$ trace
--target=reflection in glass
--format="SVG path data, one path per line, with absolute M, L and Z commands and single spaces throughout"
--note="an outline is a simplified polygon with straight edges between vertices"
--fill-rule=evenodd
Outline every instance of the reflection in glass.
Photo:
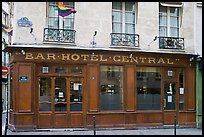
M 66 72 L 66 67 L 62 66 L 59 66 L 55 68 L 55 73 L 60 73 L 65 74 Z
M 83 73 L 83 67 L 79 66 L 71 66 L 69 69 L 69 73 L 72 75 L 82 75 Z
M 166 101 L 166 107 L 163 108 L 166 110 L 175 110 L 175 99 L 176 85 L 177 84 L 173 83 L 166 82 L 164 85 L 164 97 Z
M 101 66 L 100 69 L 100 85 L 101 89 L 100 90 L 100 102 L 101 110 L 122 110 L 123 108 L 123 70 L 122 66 Z
M 76 78 L 70 78 L 70 111 L 82 111 L 82 92 L 83 94 L 82 85 L 82 79 L 80 78 L 74 77 Z
M 137 109 L 140 110 L 160 110 L 161 94 L 161 78 L 160 69 L 155 67 L 138 67 L 137 70 Z
M 184 110 L 185 96 L 184 98 L 185 93 L 184 82 L 184 71 L 182 68 L 179 74 L 179 84 L 180 84 L 179 88 L 180 92 L 179 97 L 179 110 Z M 182 90 L 184 91 L 181 91 Z
M 54 100 L 55 104 L 55 111 L 66 111 L 66 79 L 64 78 L 56 78 L 55 81 L 55 96 Z
M 40 100 L 39 105 L 40 103 L 39 107 L 39 111 L 51 111 L 51 79 L 49 78 L 40 78 L 39 87 L 40 85 L 40 98 L 39 102 Z

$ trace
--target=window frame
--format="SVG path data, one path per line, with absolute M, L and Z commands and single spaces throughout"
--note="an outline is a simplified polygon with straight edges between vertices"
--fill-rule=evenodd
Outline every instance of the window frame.
M 165 18 L 166 16 L 166 25 L 161 25 L 159 21 L 159 36 L 164 37 L 180 37 L 180 32 L 181 16 L 181 11 L 183 7 L 178 7 L 162 6 L 160 3 L 159 5 L 159 19 L 160 21 L 160 17 L 165 15 L 160 15 L 161 14 L 160 7 L 162 7 L 166 9 L 166 10 L 165 14 L 166 12 Z M 171 26 L 171 17 L 175 17 L 178 19 L 176 20 L 178 23 L 177 27 L 173 26 Z M 178 16 L 172 16 L 170 12 L 173 7 L 174 9 L 177 8 L 178 10 Z M 172 36 L 171 32 L 171 28 L 175 28 L 178 30 L 177 34 L 178 32 L 177 36 Z M 166 27 L 165 36 L 161 35 L 160 32 L 160 27 Z
M 58 13 L 58 7 L 57 2 L 47 2 L 47 26 L 48 28 L 57 29 L 65 29 L 74 30 L 74 22 L 75 18 L 74 14 L 71 14 L 67 16 L 63 17 L 59 16 Z M 63 4 L 67 7 L 71 8 L 75 8 L 75 2 L 64 2 Z M 57 16 L 55 15 L 53 16 L 48 13 L 51 11 L 49 11 L 51 7 L 50 6 L 54 7 L 54 12 L 57 11 Z M 54 25 L 53 21 L 49 21 L 50 18 L 57 18 L 58 24 L 57 22 L 57 26 Z M 63 23 L 67 20 L 68 20 L 68 26 L 65 26 L 67 25 Z M 48 22 L 51 22 L 53 26 L 49 25 L 50 23 Z M 74 5 L 69 4 L 71 3 Z M 69 25 L 70 24 L 72 25 Z
M 120 12 L 121 14 L 121 20 L 123 21 L 119 22 L 114 21 L 116 22 L 114 22 L 112 18 L 112 33 L 123 33 L 130 34 L 132 33 L 126 33 L 126 24 L 132 24 L 130 22 L 126 22 L 126 18 L 125 20 L 126 14 L 125 16 L 126 12 L 130 12 L 133 13 L 133 12 L 129 11 L 126 11 L 126 7 L 125 6 L 127 5 L 124 5 L 128 2 L 120 2 L 122 5 L 121 10 L 115 9 L 113 9 L 113 1 L 112 4 L 112 15 L 113 17 L 113 12 Z M 136 23 L 137 17 L 136 19 L 137 12 L 136 14 L 137 10 L 136 11 L 137 7 L 137 4 L 138 3 L 134 2 L 135 9 L 134 10 L 134 15 L 135 19 L 134 18 L 134 23 L 132 23 L 133 26 L 134 24 L 134 32 L 133 34 L 136 34 Z M 120 28 L 121 32 L 117 32 L 117 29 L 116 32 L 113 32 L 113 29 L 114 23 L 120 23 L 122 28 Z

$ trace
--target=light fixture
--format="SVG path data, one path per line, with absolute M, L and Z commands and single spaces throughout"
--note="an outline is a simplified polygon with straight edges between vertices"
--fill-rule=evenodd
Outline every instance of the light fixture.
M 26 54 L 25 50 L 22 49 L 21 52 L 22 55 L 25 55 Z
M 189 60 L 190 62 L 194 60 L 194 57 L 191 57 Z

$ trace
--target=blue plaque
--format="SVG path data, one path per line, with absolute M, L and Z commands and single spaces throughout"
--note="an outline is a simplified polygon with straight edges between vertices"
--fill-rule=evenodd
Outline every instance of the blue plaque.
M 17 22 L 18 26 L 21 27 L 32 27 L 33 24 L 32 23 L 27 17 L 21 17 Z
M 28 76 L 26 75 L 20 75 L 19 78 L 19 82 L 28 82 Z

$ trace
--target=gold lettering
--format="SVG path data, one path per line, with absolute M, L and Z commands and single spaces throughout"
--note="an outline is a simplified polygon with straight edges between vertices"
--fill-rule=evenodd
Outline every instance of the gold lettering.
M 138 63 L 138 59 L 137 61 L 138 57 L 133 58 L 135 57 L 131 57 L 130 60 L 130 62 L 134 62 L 133 61 L 137 63 Z
M 26 53 L 26 55 L 25 59 L 33 59 L 33 57 L 32 53 Z
M 44 60 L 45 59 L 42 54 L 43 53 L 38 53 L 36 57 L 34 58 L 37 59 L 43 59 Z
M 143 64 L 146 59 L 146 57 L 140 57 L 141 61 L 141 64 L 142 62 Z
M 151 62 L 155 63 L 155 58 L 148 58 L 148 63 L 152 63 Z
M 100 57 L 100 61 L 107 61 L 107 57 L 106 59 L 103 59 L 103 55 L 99 55 Z
M 162 59 L 164 58 L 160 58 L 157 63 L 161 63 L 165 64 L 164 60 Z
M 82 60 L 88 60 L 86 59 L 90 56 L 88 55 L 82 55 L 80 56 L 84 59 Z
M 98 55 L 93 55 L 95 54 L 91 55 L 91 61 L 98 61 Z
M 47 58 L 49 61 L 51 57 L 54 61 L 56 59 L 55 56 L 55 54 L 53 53 L 47 53 Z
M 72 60 L 76 61 L 80 59 L 80 56 L 76 54 L 73 54 L 71 57 Z
M 122 56 L 122 62 L 129 62 L 129 57 L 127 56 Z
M 167 58 L 167 64 L 173 64 L 173 63 L 172 61 L 171 63 L 169 58 Z
M 70 54 L 62 54 L 62 60 L 70 60 Z
M 122 57 L 119 56 L 114 56 L 113 59 L 114 62 L 118 62 L 122 60 L 120 58 Z

